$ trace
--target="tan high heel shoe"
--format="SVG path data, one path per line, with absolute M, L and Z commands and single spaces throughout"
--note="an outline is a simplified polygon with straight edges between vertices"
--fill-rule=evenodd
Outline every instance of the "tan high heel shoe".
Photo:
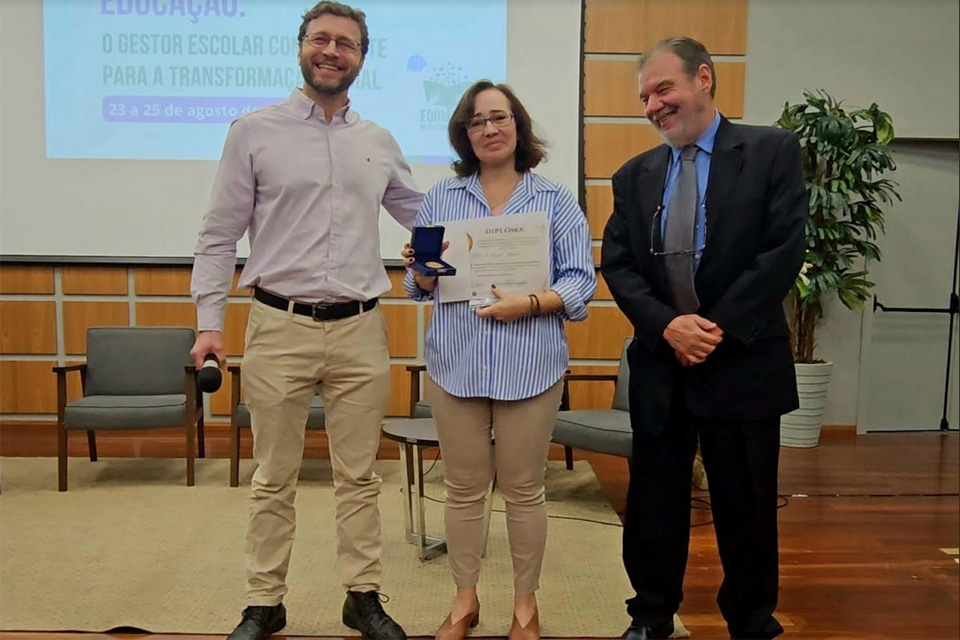
M 458 620 L 456 624 L 452 623 L 451 614 L 449 614 L 435 635 L 435 640 L 463 640 L 468 634 L 470 629 L 475 628 L 479 623 L 479 601 L 474 611 L 465 615 Z
M 537 608 L 526 626 L 521 626 L 518 620 L 514 614 L 508 640 L 540 640 L 539 612 Z

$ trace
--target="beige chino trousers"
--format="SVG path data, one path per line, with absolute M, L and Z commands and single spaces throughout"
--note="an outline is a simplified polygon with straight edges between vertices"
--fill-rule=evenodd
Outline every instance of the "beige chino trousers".
M 297 480 L 302 461 L 307 414 L 318 383 L 325 407 L 325 419 L 333 474 L 340 577 L 345 589 L 357 591 L 380 590 L 381 529 L 378 502 L 381 480 L 373 469 L 390 392 L 390 372 L 385 325 L 379 306 L 368 312 L 340 320 L 318 322 L 309 317 L 273 308 L 253 299 L 246 335 L 246 347 L 243 359 L 242 392 L 251 414 L 255 459 L 258 465 L 252 480 L 252 500 L 246 543 L 247 604 L 272 606 L 280 603 L 287 591 L 286 578 L 295 533 Z

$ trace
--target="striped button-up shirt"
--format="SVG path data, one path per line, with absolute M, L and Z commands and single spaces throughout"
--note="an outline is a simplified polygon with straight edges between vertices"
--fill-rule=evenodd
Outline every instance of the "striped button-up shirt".
M 504 209 L 503 215 L 546 211 L 550 225 L 551 290 L 559 295 L 565 306 L 560 312 L 525 318 L 510 323 L 477 316 L 466 301 L 444 303 L 438 291 L 426 338 L 426 362 L 428 374 L 445 391 L 457 397 L 484 397 L 499 400 L 516 400 L 533 397 L 545 391 L 560 379 L 568 366 L 568 350 L 563 324 L 565 320 L 582 321 L 587 317 L 586 305 L 596 290 L 596 279 L 589 228 L 585 216 L 568 189 L 527 171 Z M 428 192 L 417 218 L 417 226 L 441 225 L 445 222 L 490 216 L 491 212 L 476 175 L 466 178 L 448 178 L 439 182 Z M 436 296 L 417 287 L 412 272 L 408 272 L 404 283 L 408 294 L 414 300 L 431 300 Z
M 200 330 L 220 330 L 236 260 L 236 244 L 248 230 L 251 251 L 240 278 L 240 286 L 256 285 L 281 296 L 307 302 L 331 302 L 364 301 L 383 294 L 391 288 L 380 253 L 379 222 L 381 203 L 404 227 L 411 228 L 423 198 L 397 144 L 389 132 L 344 106 L 327 122 L 322 108 L 296 88 L 285 102 L 258 110 L 236 120 L 229 130 L 213 188 L 211 202 L 196 244 L 192 284 Z

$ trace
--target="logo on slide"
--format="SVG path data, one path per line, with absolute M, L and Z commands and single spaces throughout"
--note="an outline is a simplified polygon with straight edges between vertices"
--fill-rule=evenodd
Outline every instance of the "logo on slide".
M 421 55 L 415 55 L 408 58 L 407 69 L 415 73 L 429 73 L 428 77 L 423 80 L 424 96 L 424 105 L 420 111 L 420 129 L 424 131 L 445 130 L 450 117 L 462 95 L 472 84 L 463 67 L 448 63 L 441 67 L 436 67 L 431 70 L 428 62 Z

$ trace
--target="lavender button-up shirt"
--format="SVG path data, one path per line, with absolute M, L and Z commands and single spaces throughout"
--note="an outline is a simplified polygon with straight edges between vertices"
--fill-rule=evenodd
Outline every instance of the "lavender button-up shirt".
M 329 302 L 364 301 L 385 293 L 391 286 L 380 255 L 379 220 L 381 203 L 402 226 L 411 229 L 423 198 L 398 145 L 389 132 L 370 121 L 363 120 L 347 106 L 337 112 L 328 124 L 322 108 L 296 88 L 287 101 L 244 115 L 231 125 L 195 250 L 191 289 L 197 308 L 199 330 L 222 330 L 223 317 L 236 260 L 236 243 L 249 230 L 250 254 L 240 277 L 240 286 L 258 286 L 279 295 L 306 302 Z

